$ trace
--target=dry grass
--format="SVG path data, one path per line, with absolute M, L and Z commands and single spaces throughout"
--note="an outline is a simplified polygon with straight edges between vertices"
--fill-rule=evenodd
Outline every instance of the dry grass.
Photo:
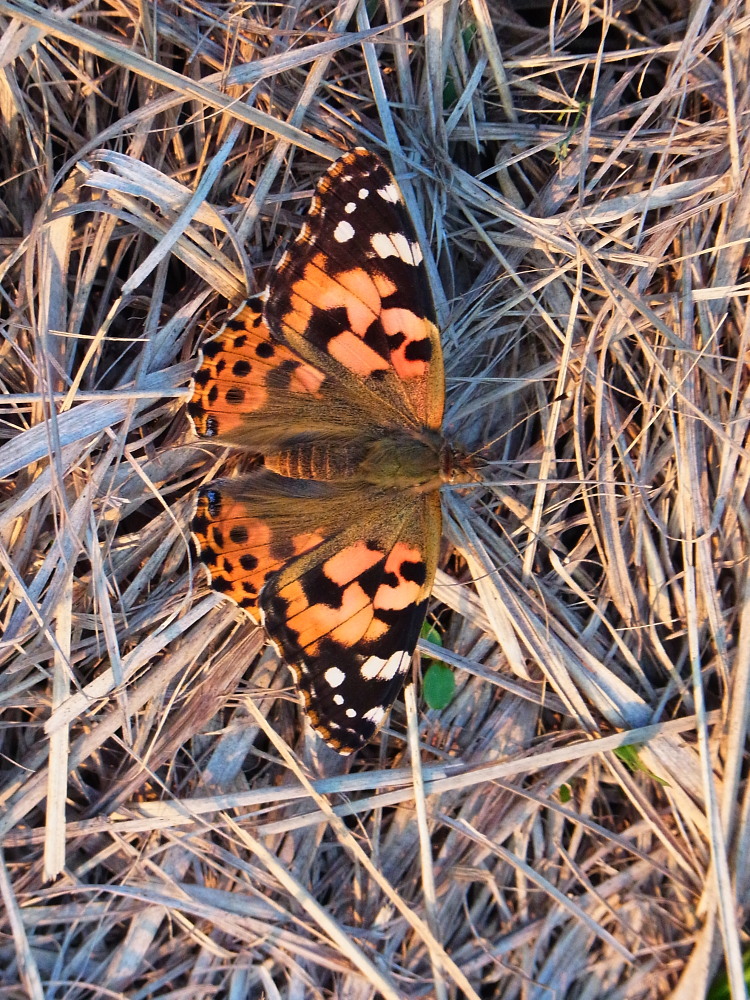
M 745 761 L 750 653 L 747 275 L 750 19 L 737 0 L 560 4 L 531 23 L 504 2 L 257 5 L 91 2 L 53 9 L 0 0 L 0 321 L 0 612 L 2 817 L 0 983 L 6 997 L 525 998 L 703 998 L 723 963 L 735 998 L 742 995 L 750 846 Z M 227 458 L 193 440 L 185 415 L 186 388 L 207 320 L 263 282 L 328 159 L 359 142 L 392 159 L 426 243 L 447 356 L 451 431 L 493 459 L 486 487 L 448 495 L 448 539 L 433 606 L 458 683 L 454 703 L 438 714 L 406 694 L 379 740 L 352 761 L 340 760 L 303 731 L 288 672 L 241 612 L 209 593 L 186 531 L 194 490 Z

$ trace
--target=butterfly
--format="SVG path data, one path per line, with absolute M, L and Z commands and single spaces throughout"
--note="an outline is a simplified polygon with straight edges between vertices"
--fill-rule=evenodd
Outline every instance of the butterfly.
M 472 478 L 471 462 L 443 440 L 444 376 L 440 339 L 420 246 L 395 179 L 377 155 L 357 147 L 337 160 L 320 179 L 300 233 L 279 261 L 264 292 L 249 301 L 204 348 L 188 409 L 198 436 L 263 456 L 248 475 L 214 481 L 200 489 L 191 529 L 214 589 L 235 601 L 262 627 L 292 671 L 314 730 L 342 755 L 357 751 L 373 737 L 402 687 L 425 617 L 434 578 L 441 535 L 441 485 Z

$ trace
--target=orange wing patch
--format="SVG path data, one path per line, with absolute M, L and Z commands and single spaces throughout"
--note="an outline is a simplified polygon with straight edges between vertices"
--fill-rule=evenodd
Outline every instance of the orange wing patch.
M 326 271 L 327 257 L 318 253 L 305 268 L 303 276 L 292 285 L 290 306 L 283 318 L 284 326 L 305 337 L 310 329 L 313 318 L 321 309 L 339 317 L 344 312 L 339 330 L 332 330 L 326 346 L 326 351 L 349 371 L 360 377 L 371 377 L 375 371 L 386 371 L 389 367 L 388 361 L 364 341 L 365 334 L 380 313 L 381 300 L 377 285 L 366 271 L 360 269 L 329 275 Z
M 297 644 L 304 649 L 307 657 L 320 655 L 320 640 L 325 636 L 349 646 L 362 639 L 372 621 L 373 613 L 372 595 L 368 594 L 366 582 L 368 571 L 383 560 L 383 553 L 363 542 L 356 542 L 306 573 L 303 577 L 294 580 L 278 589 L 278 600 L 285 605 L 285 626 L 294 631 Z
M 193 394 L 187 410 L 200 437 L 217 437 L 227 440 L 242 433 L 248 415 L 262 411 L 273 394 L 282 391 L 292 394 L 318 396 L 326 375 L 300 360 L 298 356 L 272 338 L 261 311 L 261 303 L 257 299 L 251 301 L 238 315 L 232 318 L 218 335 L 204 346 L 202 363 L 194 378 Z
M 315 547 L 323 540 L 321 535 L 313 531 L 303 531 L 285 538 L 274 536 L 273 526 L 265 518 L 248 516 L 247 505 L 233 496 L 235 483 L 228 490 L 220 481 L 201 491 L 192 525 L 192 529 L 202 561 L 209 571 L 213 589 L 229 597 L 242 607 L 260 624 L 260 617 L 257 611 L 259 594 L 266 581 L 292 558 Z

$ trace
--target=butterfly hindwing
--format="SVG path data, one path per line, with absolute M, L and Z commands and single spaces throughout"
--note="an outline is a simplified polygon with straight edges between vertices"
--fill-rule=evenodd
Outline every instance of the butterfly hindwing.
M 360 434 L 366 421 L 359 405 L 341 392 L 340 387 L 321 370 L 306 362 L 272 335 L 262 314 L 263 302 L 256 297 L 226 323 L 220 332 L 204 345 L 202 363 L 194 378 L 194 388 L 188 411 L 198 435 L 221 443 L 249 448 L 260 453 L 283 450 L 286 441 L 301 429 L 327 441 L 346 427 L 349 435 Z
M 248 476 L 235 479 L 219 480 L 200 489 L 192 530 L 202 561 L 210 573 L 212 588 L 236 601 L 259 625 L 258 597 L 268 579 L 294 557 L 319 545 L 331 531 L 331 520 L 335 515 L 335 495 L 330 485 L 307 480 L 292 480 L 260 467 Z

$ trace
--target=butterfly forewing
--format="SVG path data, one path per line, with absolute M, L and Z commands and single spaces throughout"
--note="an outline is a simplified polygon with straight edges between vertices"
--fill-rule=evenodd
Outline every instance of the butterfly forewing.
M 381 408 L 386 402 L 398 410 L 404 421 L 439 428 L 443 414 L 444 380 L 440 340 L 421 250 L 395 180 L 376 155 L 357 148 L 337 161 L 319 182 L 309 215 L 293 247 L 284 255 L 270 284 L 266 316 L 271 327 L 304 358 L 341 366 L 343 382 L 357 381 L 363 394 L 378 396 Z
M 314 728 L 341 753 L 349 753 L 362 747 L 374 734 L 401 687 L 419 635 L 434 577 L 441 518 L 439 495 L 435 492 L 412 497 L 395 490 L 378 491 L 369 498 L 373 517 L 357 522 L 350 515 L 358 496 L 327 483 L 287 479 L 260 468 L 245 478 L 218 481 L 201 489 L 192 528 L 214 589 L 234 600 L 265 628 L 293 670 Z

